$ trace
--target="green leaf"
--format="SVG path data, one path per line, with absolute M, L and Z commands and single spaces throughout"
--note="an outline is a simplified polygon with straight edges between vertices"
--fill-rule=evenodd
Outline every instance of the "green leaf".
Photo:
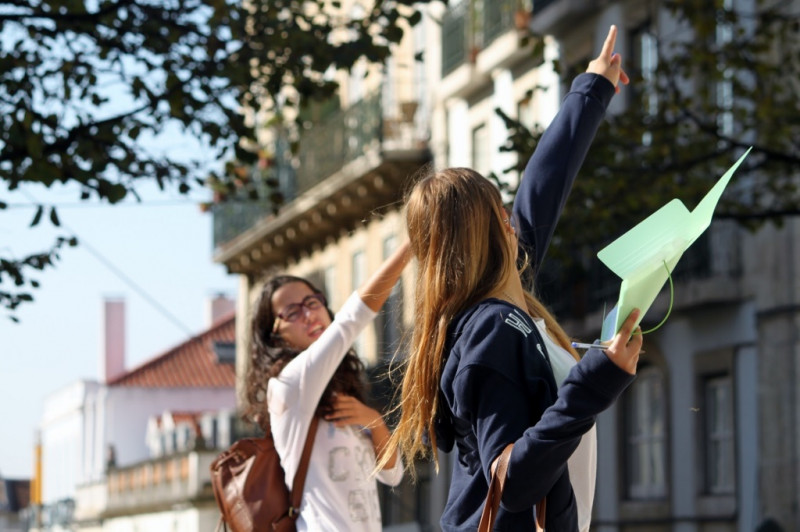
M 60 222 L 56 212 L 56 208 L 55 207 L 51 207 L 50 214 L 50 221 L 56 226 L 60 226 Z
M 43 215 L 44 209 L 43 205 L 39 205 L 36 212 L 34 217 L 31 223 L 30 222 L 30 227 L 34 227 L 34 226 L 38 225 Z
M 43 149 L 43 145 L 42 140 L 40 136 L 34 133 L 29 131 L 26 135 L 25 141 L 27 150 L 30 156 L 34 159 L 39 159 L 42 157 Z
M 109 202 L 113 204 L 118 202 L 122 200 L 127 194 L 127 189 L 124 185 L 118 184 L 113 184 L 108 188 L 106 196 Z

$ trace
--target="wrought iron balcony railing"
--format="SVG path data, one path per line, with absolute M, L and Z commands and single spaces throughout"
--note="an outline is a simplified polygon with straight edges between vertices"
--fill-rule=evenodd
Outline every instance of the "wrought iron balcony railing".
M 466 61 L 467 57 L 468 41 L 467 25 L 469 5 L 466 1 L 457 5 L 445 13 L 442 22 L 442 77 L 444 77 Z
M 335 112 L 323 124 L 315 124 L 301 135 L 298 156 L 299 163 L 296 174 L 297 192 L 299 196 L 343 168 L 347 163 L 356 159 L 365 152 L 370 144 L 375 143 L 379 144 L 382 140 L 382 119 L 381 94 L 379 92 L 360 101 L 346 109 Z
M 521 0 L 469 0 L 461 3 L 446 12 L 442 22 L 442 76 L 445 76 L 474 56 L 475 53 L 491 44 L 497 37 L 514 27 L 515 13 L 523 8 Z
M 270 169 L 271 177 L 279 182 L 279 191 L 286 204 L 347 168 L 348 164 L 371 152 L 383 154 L 393 150 L 415 150 L 427 146 L 428 120 L 425 112 L 418 112 L 418 101 L 385 102 L 379 91 L 346 108 L 327 113 L 324 118 L 314 121 L 311 127 L 300 134 L 296 156 L 291 156 L 286 136 L 279 136 L 274 151 L 276 156 Z M 274 205 L 266 199 L 251 200 L 244 197 L 230 198 L 213 206 L 214 222 L 214 245 L 217 249 L 252 227 L 262 218 L 272 213 Z M 259 191 L 259 197 L 264 198 L 273 192 L 263 186 Z

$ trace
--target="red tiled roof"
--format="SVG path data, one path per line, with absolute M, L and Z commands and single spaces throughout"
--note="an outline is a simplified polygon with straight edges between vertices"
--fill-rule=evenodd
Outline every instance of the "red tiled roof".
M 235 364 L 219 362 L 214 351 L 214 342 L 235 342 L 235 317 L 232 313 L 230 317 L 220 320 L 209 329 L 181 344 L 108 382 L 109 386 L 143 387 L 152 388 L 209 387 L 235 387 Z

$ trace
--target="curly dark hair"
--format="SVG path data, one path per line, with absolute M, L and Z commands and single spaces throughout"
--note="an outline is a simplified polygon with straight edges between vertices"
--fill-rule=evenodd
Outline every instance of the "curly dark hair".
M 277 315 L 270 302 L 275 291 L 284 285 L 297 282 L 305 284 L 316 294 L 321 294 L 320 290 L 304 278 L 286 275 L 271 277 L 264 285 L 256 303 L 251 322 L 251 348 L 249 364 L 246 374 L 246 404 L 243 414 L 245 419 L 255 422 L 264 430 L 268 430 L 269 420 L 266 399 L 267 380 L 279 374 L 289 361 L 299 354 L 298 350 L 287 347 L 272 333 Z M 332 410 L 333 394 L 338 393 L 352 396 L 363 402 L 365 385 L 364 381 L 365 369 L 363 364 L 351 348 L 335 372 L 324 391 L 315 411 L 315 416 L 322 417 Z M 326 309 L 332 320 L 335 316 L 326 303 Z

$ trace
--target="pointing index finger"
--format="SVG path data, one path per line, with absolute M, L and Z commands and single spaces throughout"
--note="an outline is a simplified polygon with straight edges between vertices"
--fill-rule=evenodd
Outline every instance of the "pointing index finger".
M 611 25 L 607 36 L 604 43 L 601 53 L 601 55 L 607 57 L 610 61 L 614 49 L 616 40 L 617 32 L 617 28 L 615 25 Z

